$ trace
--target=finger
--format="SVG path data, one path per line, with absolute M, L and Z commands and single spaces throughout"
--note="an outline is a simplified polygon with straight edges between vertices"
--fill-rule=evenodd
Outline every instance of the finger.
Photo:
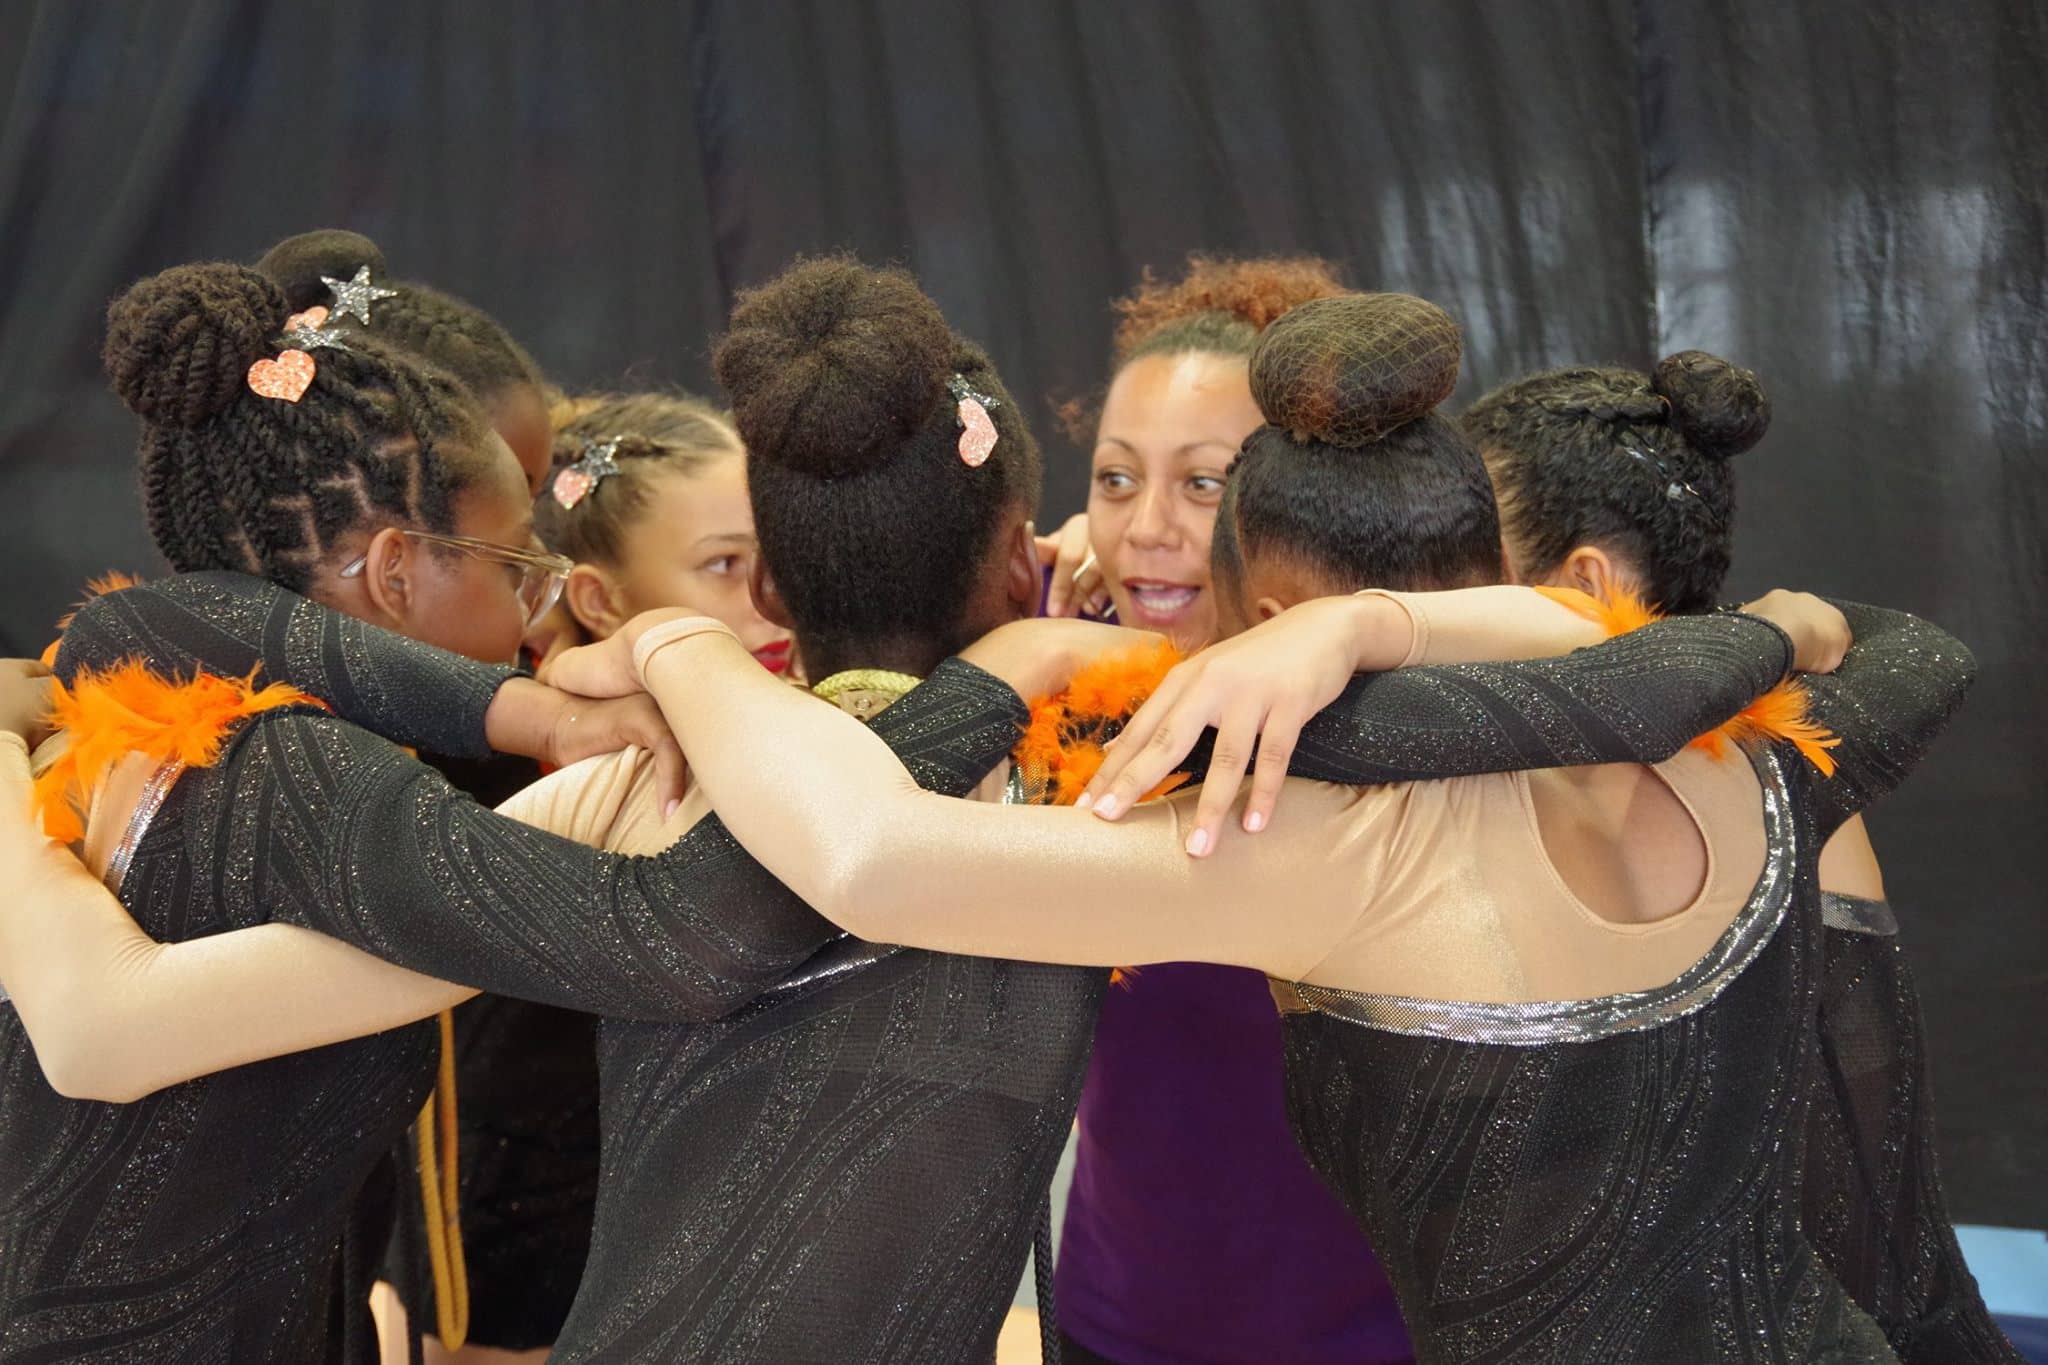
M 1235 706 L 1220 722 L 1214 750 L 1197 805 L 1194 827 L 1184 845 L 1191 856 L 1204 857 L 1214 850 L 1221 836 L 1223 823 L 1240 790 L 1263 719 L 1263 708 L 1257 704 Z
M 1156 723 L 1142 745 L 1134 740 L 1119 746 L 1118 756 L 1124 765 L 1095 800 L 1095 812 L 1108 820 L 1121 817 L 1179 767 L 1202 735 L 1205 725 L 1191 706 L 1172 706 Z
M 1104 760 L 1077 804 L 1086 808 L 1100 802 L 1153 737 L 1160 724 L 1172 710 L 1188 683 L 1180 669 L 1168 673 L 1151 695 L 1128 720 L 1120 732 L 1105 748 Z
M 1301 712 L 1276 705 L 1266 716 L 1260 736 L 1255 771 L 1242 823 L 1247 832 L 1258 833 L 1270 824 L 1305 719 Z
M 687 790 L 688 772 L 685 757 L 679 744 L 671 733 L 651 746 L 655 768 L 657 794 L 665 821 L 672 816 Z

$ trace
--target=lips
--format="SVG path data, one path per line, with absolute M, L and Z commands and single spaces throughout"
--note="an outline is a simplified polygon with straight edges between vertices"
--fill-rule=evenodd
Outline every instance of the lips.
M 751 651 L 754 658 L 773 674 L 781 675 L 790 668 L 791 642 L 785 640 L 766 645 Z
M 1157 628 L 1173 625 L 1184 617 L 1194 606 L 1202 591 L 1200 586 L 1158 580 L 1130 579 L 1123 582 L 1135 615 L 1141 618 L 1135 624 Z

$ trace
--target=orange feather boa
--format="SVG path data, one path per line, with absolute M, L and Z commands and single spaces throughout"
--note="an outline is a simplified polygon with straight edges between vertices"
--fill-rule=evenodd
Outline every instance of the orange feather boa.
M 1054 805 L 1073 805 L 1102 766 L 1105 744 L 1152 694 L 1183 655 L 1164 639 L 1156 643 L 1107 653 L 1078 671 L 1065 691 L 1032 702 L 1030 722 L 1012 753 L 1020 784 L 1031 802 Z M 1167 794 L 1188 781 L 1188 773 L 1172 774 L 1142 799 L 1149 800 Z M 1112 970 L 1111 983 L 1127 985 L 1139 969 L 1124 966 Z
M 140 660 L 128 660 L 105 672 L 81 672 L 72 687 L 54 686 L 52 724 L 70 736 L 64 752 L 34 781 L 33 805 L 49 837 L 68 843 L 83 837 L 82 818 L 111 767 L 131 752 L 140 752 L 161 763 L 174 760 L 190 767 L 211 766 L 236 724 L 261 712 L 289 705 L 324 705 L 307 694 L 281 683 L 256 688 L 253 677 L 231 680 L 200 672 L 188 681 L 169 681 L 150 671 Z
M 1775 685 L 1726 722 L 1691 741 L 1691 746 L 1720 759 L 1731 746 L 1754 741 L 1784 742 L 1792 745 L 1825 776 L 1832 776 L 1837 766 L 1829 750 L 1838 746 L 1841 740 L 1811 718 L 1809 694 L 1803 685 L 1788 679 Z M 1636 595 L 1621 590 L 1601 600 L 1574 589 L 1536 587 L 1536 591 L 1602 626 L 1610 637 L 1627 633 L 1662 618 Z

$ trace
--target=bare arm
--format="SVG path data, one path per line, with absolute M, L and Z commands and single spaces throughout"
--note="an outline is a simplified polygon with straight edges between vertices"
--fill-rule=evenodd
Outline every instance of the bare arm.
M 397 967 L 314 931 L 276 923 L 169 945 L 149 939 L 111 892 L 67 850 L 42 836 L 27 813 L 30 775 L 26 749 L 11 734 L 0 736 L 0 875 L 18 891 L 0 922 L 0 975 L 53 1089 L 72 1098 L 123 1102 L 199 1075 L 380 1031 L 427 1017 L 475 992 Z

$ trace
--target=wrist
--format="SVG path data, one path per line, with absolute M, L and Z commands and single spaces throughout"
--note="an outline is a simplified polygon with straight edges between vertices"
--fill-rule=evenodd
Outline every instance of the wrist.
M 1351 671 L 1355 673 L 1388 671 L 1408 665 L 1423 656 L 1427 642 L 1426 624 L 1401 597 L 1381 589 L 1366 589 L 1345 600 L 1354 619 L 1347 635 L 1352 650 Z
M 737 644 L 738 638 L 731 629 L 716 619 L 703 616 L 684 616 L 665 620 L 643 631 L 634 642 L 632 652 L 634 670 L 642 685 L 651 689 L 655 670 L 662 665 L 665 655 L 671 661 L 679 656 L 674 647 L 702 637 L 723 637 Z
M 499 752 L 550 761 L 556 733 L 568 698 L 558 690 L 522 675 L 509 678 L 499 688 L 485 714 L 485 736 L 491 748 Z

